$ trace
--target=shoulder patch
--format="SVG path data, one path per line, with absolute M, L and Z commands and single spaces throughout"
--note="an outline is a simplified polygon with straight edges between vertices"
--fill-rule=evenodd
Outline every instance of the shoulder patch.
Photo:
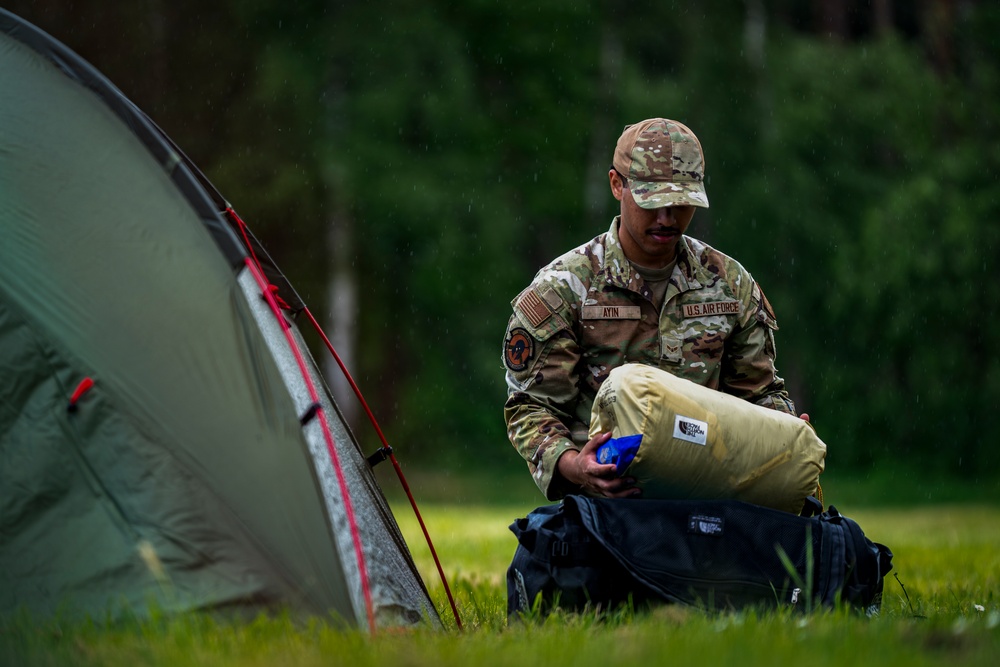
M 778 330 L 777 320 L 772 307 L 759 285 L 755 283 L 755 296 L 759 298 L 759 303 L 760 307 L 757 311 L 756 318 L 773 330 Z
M 771 319 L 776 320 L 776 316 L 775 315 L 772 307 L 765 295 L 762 289 L 758 286 L 759 292 L 762 306 Z
M 544 296 L 549 298 L 543 299 L 536 288 L 532 287 L 524 291 L 517 299 L 515 303 L 515 308 L 522 313 L 528 322 L 534 327 L 539 327 L 551 316 L 553 311 L 548 303 L 550 296 L 549 292 L 545 292 Z M 550 290 L 551 294 L 557 298 L 559 297 Z
M 519 327 L 511 330 L 507 339 L 504 345 L 504 360 L 505 364 L 511 371 L 518 372 L 526 368 L 534 353 L 534 340 L 525 329 Z

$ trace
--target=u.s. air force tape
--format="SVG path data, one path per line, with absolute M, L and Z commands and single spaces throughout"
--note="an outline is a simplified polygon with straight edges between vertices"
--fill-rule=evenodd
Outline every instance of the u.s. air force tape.
M 685 318 L 701 317 L 719 315 L 739 315 L 741 306 L 739 301 L 731 300 L 733 301 L 720 301 L 716 302 L 683 304 L 683 314 Z

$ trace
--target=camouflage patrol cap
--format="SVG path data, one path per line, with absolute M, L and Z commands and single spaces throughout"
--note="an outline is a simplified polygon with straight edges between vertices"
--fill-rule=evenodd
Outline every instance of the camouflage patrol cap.
M 613 159 L 613 166 L 628 179 L 630 191 L 640 208 L 648 209 L 678 205 L 689 205 L 708 208 L 709 204 L 704 186 L 704 158 L 700 142 L 692 131 L 681 122 L 654 117 L 626 127 L 618 140 Z

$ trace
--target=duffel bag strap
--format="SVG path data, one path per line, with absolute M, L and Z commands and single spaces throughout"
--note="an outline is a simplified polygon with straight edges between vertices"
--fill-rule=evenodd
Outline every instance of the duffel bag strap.
M 536 537 L 535 544 L 531 554 L 537 559 L 549 562 L 553 565 L 562 567 L 580 565 L 588 563 L 597 552 L 594 542 L 588 537 L 576 535 L 559 535 L 546 531 L 540 531 Z

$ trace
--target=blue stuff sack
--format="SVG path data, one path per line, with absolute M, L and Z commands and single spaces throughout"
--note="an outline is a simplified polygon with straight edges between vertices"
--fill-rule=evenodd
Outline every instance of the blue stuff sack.
M 597 449 L 597 462 L 603 464 L 616 464 L 616 475 L 622 475 L 632 462 L 638 451 L 642 440 L 642 434 L 637 434 L 611 439 Z

